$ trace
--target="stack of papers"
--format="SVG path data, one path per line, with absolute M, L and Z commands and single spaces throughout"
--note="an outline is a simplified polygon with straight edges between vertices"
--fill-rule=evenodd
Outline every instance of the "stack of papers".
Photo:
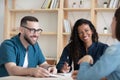
M 50 77 L 56 77 L 56 78 L 64 76 L 62 77 L 71 77 L 72 73 L 59 73 L 57 74 L 50 74 Z

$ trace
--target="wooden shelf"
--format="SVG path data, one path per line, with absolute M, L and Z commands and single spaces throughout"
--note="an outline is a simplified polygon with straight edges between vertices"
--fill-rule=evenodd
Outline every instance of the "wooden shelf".
M 70 35 L 72 33 L 63 33 L 63 35 Z
M 113 35 L 109 33 L 107 34 L 97 34 L 100 36 L 111 36 Z
M 95 11 L 115 11 L 117 9 L 111 8 L 95 8 Z
M 28 12 L 32 13 L 37 12 L 58 12 L 59 9 L 11 9 L 8 11 L 13 12 L 17 12 L 15 13 L 20 12 Z
M 88 8 L 63 8 L 64 11 L 90 11 L 92 9 Z

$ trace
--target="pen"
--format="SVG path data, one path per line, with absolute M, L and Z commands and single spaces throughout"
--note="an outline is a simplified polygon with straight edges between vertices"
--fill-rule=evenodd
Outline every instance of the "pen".
M 66 61 L 69 65 L 69 56 L 67 56 L 67 59 Z

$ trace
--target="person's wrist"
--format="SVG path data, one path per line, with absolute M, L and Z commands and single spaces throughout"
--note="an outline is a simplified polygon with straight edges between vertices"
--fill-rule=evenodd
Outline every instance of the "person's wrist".
M 34 76 L 33 71 L 34 71 L 33 68 L 28 68 L 28 75 L 30 76 Z
M 46 65 L 48 66 L 44 66 L 44 69 L 48 70 L 50 67 L 55 67 L 52 65 Z

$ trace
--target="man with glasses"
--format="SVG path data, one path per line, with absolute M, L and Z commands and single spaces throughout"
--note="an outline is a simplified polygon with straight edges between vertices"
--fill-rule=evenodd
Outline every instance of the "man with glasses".
M 20 30 L 19 34 L 15 36 L 8 40 L 3 41 L 3 42 L 0 47 L 0 77 L 4 76 L 8 76 L 12 75 L 17 76 L 26 76 L 43 77 L 48 77 L 52 74 L 50 73 L 56 74 L 57 72 L 57 71 L 55 67 L 56 66 L 52 66 L 47 63 L 37 42 L 39 35 L 42 31 L 42 30 L 39 25 L 38 20 L 38 19 L 32 16 L 26 16 L 22 18 L 20 25 Z M 39 67 L 36 66 L 39 65 Z

